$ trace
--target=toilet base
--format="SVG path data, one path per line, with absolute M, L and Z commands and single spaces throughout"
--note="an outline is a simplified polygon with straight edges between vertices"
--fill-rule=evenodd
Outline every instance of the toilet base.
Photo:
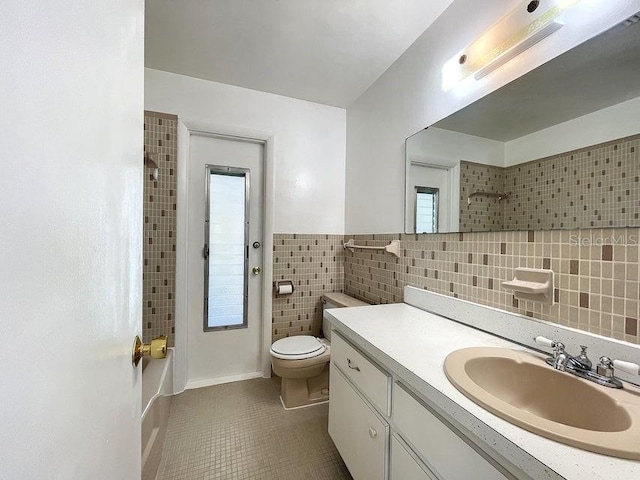
M 314 405 L 327 402 L 329 398 L 329 367 L 327 363 L 320 374 L 316 376 L 308 378 L 289 378 L 283 377 L 281 380 L 281 400 L 285 409 L 290 409 Z

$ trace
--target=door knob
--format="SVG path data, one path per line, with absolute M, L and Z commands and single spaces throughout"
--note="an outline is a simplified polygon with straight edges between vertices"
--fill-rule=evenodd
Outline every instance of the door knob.
M 143 356 L 150 356 L 155 359 L 161 359 L 166 357 L 167 349 L 167 336 L 161 336 L 154 339 L 149 343 L 145 344 L 141 341 L 140 337 L 136 335 L 134 341 L 132 357 L 132 362 L 135 368 L 138 364 Z
M 252 268 L 252 273 L 255 275 L 257 275 L 261 273 L 261 267 L 257 266 L 256 266 Z
M 377 433 L 376 429 L 372 428 L 369 428 L 369 434 L 370 438 L 375 439 L 377 437 Z

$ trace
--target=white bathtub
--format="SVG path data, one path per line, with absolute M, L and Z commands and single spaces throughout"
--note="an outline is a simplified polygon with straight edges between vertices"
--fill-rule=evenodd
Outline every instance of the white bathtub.
M 155 480 L 161 457 L 173 392 L 173 349 L 169 348 L 165 359 L 151 361 L 147 356 L 142 359 L 142 429 L 141 439 L 142 445 L 142 480 Z

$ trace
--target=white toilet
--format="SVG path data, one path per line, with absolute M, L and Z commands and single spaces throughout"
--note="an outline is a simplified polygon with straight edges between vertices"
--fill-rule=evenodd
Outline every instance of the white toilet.
M 324 318 L 324 310 L 332 308 L 363 306 L 368 304 L 342 293 L 325 293 L 323 297 L 323 314 L 322 331 L 325 338 L 319 338 L 309 335 L 299 335 L 287 337 L 276 341 L 272 344 L 270 352 L 273 372 L 282 378 L 281 387 L 281 400 L 285 409 L 297 408 L 328 401 L 329 395 L 330 323 Z

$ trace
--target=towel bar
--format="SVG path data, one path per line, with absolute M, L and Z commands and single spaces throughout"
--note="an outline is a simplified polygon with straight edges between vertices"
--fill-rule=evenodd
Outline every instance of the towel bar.
M 388 245 L 379 247 L 373 246 L 364 246 L 356 245 L 354 239 L 351 239 L 347 242 L 343 244 L 344 248 L 349 250 L 353 252 L 355 249 L 374 250 L 383 250 L 396 256 L 396 257 L 400 257 L 400 240 L 392 240 Z

